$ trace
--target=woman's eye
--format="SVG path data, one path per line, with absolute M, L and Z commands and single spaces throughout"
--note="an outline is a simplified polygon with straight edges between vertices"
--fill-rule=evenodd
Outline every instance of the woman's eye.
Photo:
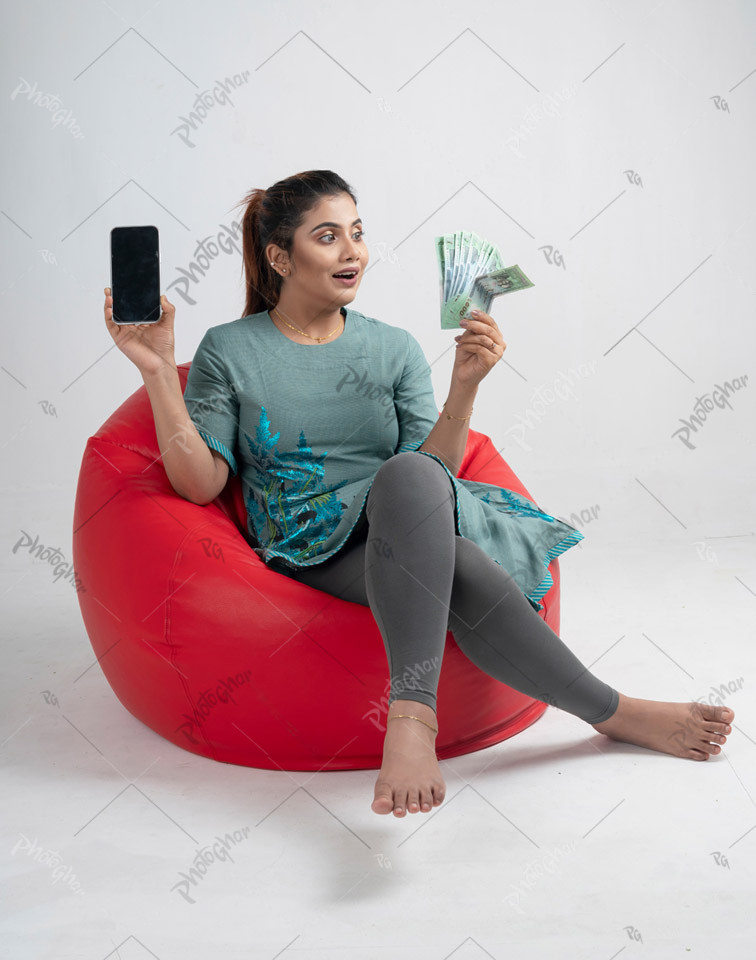
M 362 238 L 366 232 L 367 231 L 359 231 L 354 235 L 358 235 L 361 240 Z M 327 233 L 321 237 L 321 239 L 325 239 L 327 237 L 334 237 L 334 234 L 330 233 Z

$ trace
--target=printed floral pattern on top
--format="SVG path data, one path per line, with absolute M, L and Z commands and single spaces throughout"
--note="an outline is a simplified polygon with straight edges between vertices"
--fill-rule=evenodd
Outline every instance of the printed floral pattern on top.
M 298 560 L 317 555 L 321 544 L 326 542 L 338 525 L 346 506 L 324 482 L 324 462 L 329 453 L 316 455 L 308 444 L 304 431 L 300 431 L 297 451 L 280 452 L 276 446 L 281 431 L 272 435 L 270 420 L 263 405 L 255 439 L 243 432 L 253 459 L 253 466 L 265 480 L 261 499 L 251 490 L 246 502 L 247 511 L 256 531 L 260 547 L 284 547 Z
M 496 490 L 496 498 L 492 500 L 492 492 L 487 491 L 479 497 L 483 502 L 493 505 L 503 506 L 506 512 L 513 515 L 520 515 L 542 519 L 548 521 L 552 521 L 556 519 L 537 508 L 527 499 L 513 491 L 498 486 Z

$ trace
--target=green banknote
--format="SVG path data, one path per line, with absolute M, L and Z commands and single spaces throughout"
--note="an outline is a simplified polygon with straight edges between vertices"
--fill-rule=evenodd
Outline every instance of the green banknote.
M 435 242 L 439 271 L 439 287 L 441 306 L 441 329 L 460 329 L 460 320 L 464 317 L 472 319 L 470 311 L 477 308 L 488 314 L 494 297 L 534 286 L 518 265 L 505 267 L 499 251 L 495 246 L 469 231 L 457 231 L 454 233 L 436 237 Z

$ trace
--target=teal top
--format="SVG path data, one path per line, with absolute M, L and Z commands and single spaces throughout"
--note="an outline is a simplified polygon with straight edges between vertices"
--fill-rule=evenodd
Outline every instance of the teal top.
M 183 396 L 191 419 L 209 447 L 219 452 L 242 482 L 250 546 L 263 561 L 287 568 L 309 567 L 335 556 L 362 515 L 374 477 L 381 464 L 396 453 L 419 450 L 438 418 L 430 367 L 417 340 L 407 331 L 343 306 L 344 331 L 333 340 L 311 345 L 294 342 L 277 328 L 267 310 L 209 328 L 196 349 Z M 438 455 L 419 451 L 443 464 L 455 492 L 455 532 L 477 543 L 514 578 L 535 609 L 552 584 L 548 563 L 584 538 L 578 530 L 540 510 L 533 502 L 513 491 L 492 484 L 454 477 Z

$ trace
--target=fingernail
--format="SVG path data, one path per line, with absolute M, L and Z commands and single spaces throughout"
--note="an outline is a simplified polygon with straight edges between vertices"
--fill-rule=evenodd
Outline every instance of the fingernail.
M 476 309 L 474 309 L 470 311 L 473 316 L 478 316 L 480 313 L 480 311 Z

